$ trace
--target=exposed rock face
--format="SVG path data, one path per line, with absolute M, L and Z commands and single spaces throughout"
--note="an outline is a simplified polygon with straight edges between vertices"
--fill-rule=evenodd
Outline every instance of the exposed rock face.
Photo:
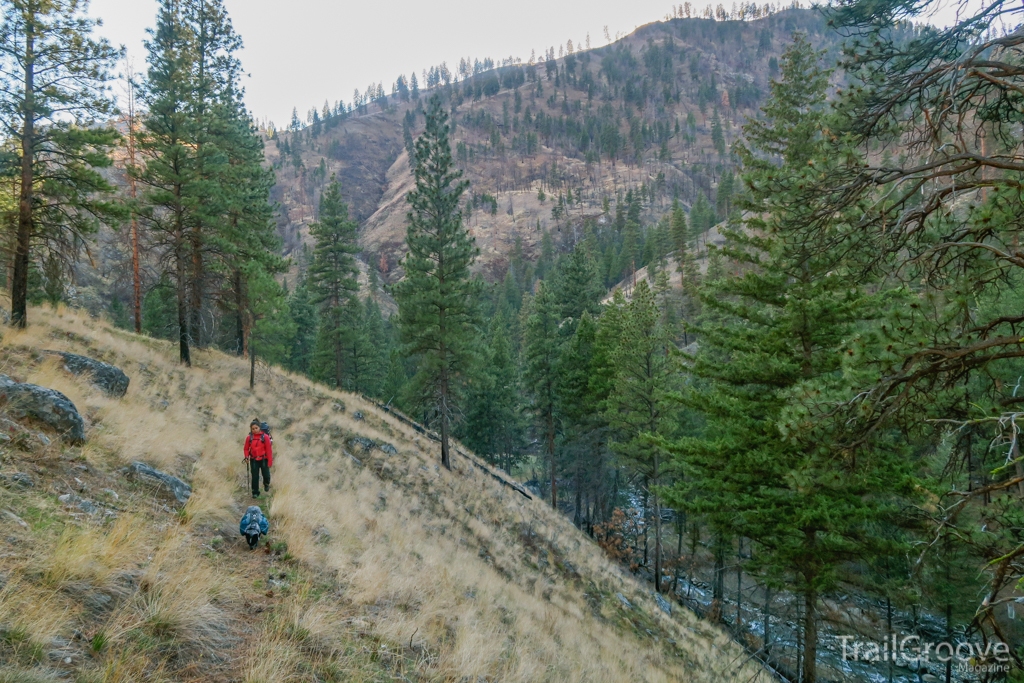
M 116 398 L 122 397 L 126 394 L 130 380 L 124 372 L 115 366 L 88 357 L 70 353 L 57 351 L 48 351 L 52 353 L 61 356 L 68 371 L 76 375 L 91 375 L 92 383 L 110 396 Z
M 18 383 L 6 375 L 0 375 L 0 401 L 6 403 L 8 412 L 18 418 L 30 417 L 39 420 L 57 430 L 66 442 L 76 445 L 85 442 L 85 433 L 84 422 L 74 404 L 63 394 L 55 390 L 28 383 Z
M 142 462 L 134 461 L 127 469 L 129 474 L 141 476 L 160 484 L 173 494 L 177 501 L 183 504 L 188 501 L 192 493 L 191 487 L 186 483 L 180 479 L 156 469 Z

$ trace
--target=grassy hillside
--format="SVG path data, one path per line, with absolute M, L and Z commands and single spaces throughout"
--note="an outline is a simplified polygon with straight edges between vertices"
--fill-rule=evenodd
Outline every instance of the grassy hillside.
M 456 456 L 453 473 L 439 469 L 433 441 L 357 396 L 332 392 L 300 378 L 265 369 L 250 393 L 246 362 L 217 352 L 198 352 L 193 370 L 179 367 L 171 344 L 125 333 L 75 311 L 35 309 L 28 331 L 3 333 L 2 372 L 67 394 L 87 420 L 87 444 L 70 448 L 40 425 L 13 422 L 0 412 L 4 434 L 0 462 L 0 519 L 5 537 L 0 565 L 0 681 L 362 681 L 769 681 L 723 633 L 679 608 L 666 615 L 647 590 L 611 563 L 589 539 L 542 503 L 503 485 L 469 455 Z M 237 535 L 237 522 L 249 500 L 239 446 L 247 424 L 256 415 L 276 425 L 273 495 L 260 500 L 272 523 L 269 546 L 250 553 Z M 70 350 L 118 365 L 132 378 L 127 397 L 115 401 L 62 369 L 43 349 Z M 153 486 L 127 479 L 122 468 L 138 459 L 189 481 L 195 493 L 183 508 Z

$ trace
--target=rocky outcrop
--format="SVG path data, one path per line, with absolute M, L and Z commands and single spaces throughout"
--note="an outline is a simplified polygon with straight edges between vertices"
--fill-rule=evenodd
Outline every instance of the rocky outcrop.
M 127 469 L 127 474 L 141 477 L 161 485 L 169 491 L 175 497 L 178 502 L 183 504 L 188 501 L 192 493 L 190 485 L 178 478 L 163 472 L 136 460 Z
M 49 353 L 61 356 L 64 361 L 64 368 L 76 375 L 87 375 L 91 376 L 92 383 L 111 397 L 120 398 L 126 394 L 130 380 L 128 376 L 116 366 L 84 356 L 71 353 L 56 351 L 47 351 Z
M 63 394 L 55 390 L 28 383 L 19 383 L 5 375 L 0 375 L 0 399 L 6 406 L 7 411 L 13 416 L 19 418 L 29 417 L 44 423 L 59 432 L 64 441 L 74 445 L 85 443 L 85 431 L 84 422 L 75 405 Z

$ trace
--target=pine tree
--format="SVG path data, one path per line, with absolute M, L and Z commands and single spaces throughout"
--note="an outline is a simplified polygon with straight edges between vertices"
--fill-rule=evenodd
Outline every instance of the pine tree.
M 719 155 L 724 157 L 726 152 L 725 139 L 722 122 L 717 107 L 713 114 L 711 133 L 712 143 Z
M 291 341 L 291 347 L 284 365 L 290 370 L 303 374 L 309 374 L 312 369 L 313 354 L 315 346 L 316 333 L 318 326 L 318 315 L 307 279 L 303 278 L 290 295 L 288 301 L 288 307 L 295 333 Z
M 269 280 L 286 270 L 287 264 L 280 254 L 281 242 L 277 233 L 270 193 L 275 181 L 273 170 L 265 166 L 264 145 L 240 99 L 218 104 L 218 135 L 207 144 L 216 144 L 224 158 L 217 177 L 220 211 L 215 224 L 211 220 L 197 238 L 202 242 L 198 252 L 193 251 L 192 274 L 196 278 L 197 268 L 217 277 L 223 283 L 217 295 L 222 309 L 235 319 L 235 337 L 233 348 L 244 357 L 250 355 L 249 343 L 256 321 L 261 318 L 263 328 L 283 325 L 284 321 L 269 322 L 266 312 L 257 317 L 255 311 L 266 304 L 261 298 L 268 297 L 275 301 L 284 295 L 284 291 L 268 294 Z M 202 309 L 202 298 L 197 309 L 195 300 L 190 304 L 192 312 L 190 327 L 196 325 L 197 315 Z M 214 257 L 206 267 L 209 247 L 215 248 Z M 280 302 L 269 310 L 284 310 L 285 305 Z M 206 291 L 202 286 L 193 285 L 192 291 Z M 195 258 L 198 253 L 202 262 L 197 266 Z M 264 283 L 254 289 L 255 280 Z
M 801 195 L 802 175 L 815 172 L 809 162 L 830 160 L 824 130 L 828 127 L 824 104 L 828 79 L 809 43 L 800 36 L 783 59 L 783 79 L 775 84 L 763 118 L 751 123 L 744 132 L 750 148 L 740 147 L 749 199 L 746 229 L 727 231 L 726 255 L 737 265 L 733 273 L 709 279 L 701 296 L 708 311 L 700 327 L 701 347 L 688 371 L 695 377 L 682 394 L 683 404 L 701 414 L 707 422 L 704 435 L 680 439 L 671 450 L 687 478 L 673 487 L 669 500 L 707 518 L 720 541 L 729 537 L 750 538 L 758 545 L 751 567 L 770 582 L 788 581 L 803 598 L 803 683 L 816 680 L 818 598 L 835 585 L 839 564 L 869 554 L 885 552 L 885 543 L 867 532 L 867 524 L 888 524 L 894 511 L 890 496 L 906 493 L 909 485 L 905 466 L 893 445 L 850 452 L 838 447 L 843 421 L 830 419 L 824 402 L 842 388 L 841 364 L 849 335 L 879 308 L 879 300 L 858 287 L 846 271 L 848 254 L 818 248 L 800 236 L 806 198 Z M 782 167 L 767 154 L 781 152 Z M 850 219 L 836 213 L 837 224 Z
M 120 213 L 103 198 L 112 189 L 100 172 L 111 164 L 108 151 L 117 138 L 115 130 L 96 124 L 114 111 L 106 86 L 118 53 L 105 41 L 92 38 L 95 21 L 84 15 L 84 4 L 73 0 L 9 0 L 4 4 L 0 34 L 0 58 L 4 63 L 0 110 L 15 157 L 10 170 L 17 168 L 17 176 L 10 179 L 18 197 L 14 245 L 11 324 L 23 328 L 27 325 L 26 305 L 29 292 L 29 273 L 34 247 L 45 242 L 54 258 L 62 250 L 66 256 L 85 234 L 95 231 L 97 221 L 115 218 Z
M 717 216 L 719 220 L 726 220 L 731 212 L 733 199 L 734 187 L 734 177 L 731 170 L 726 170 L 723 174 L 718 186 L 716 194 L 716 204 Z
M 347 351 L 353 344 L 356 327 L 353 323 L 359 319 L 355 298 L 358 288 L 355 256 L 358 252 L 356 237 L 358 226 L 349 216 L 348 205 L 342 200 L 339 181 L 334 176 L 320 200 L 319 220 L 310 226 L 310 233 L 315 241 L 313 260 L 308 273 L 314 303 L 318 308 L 320 324 L 318 328 L 316 349 L 313 366 L 314 376 L 331 380 L 336 387 L 343 389 L 351 364 Z
M 639 281 L 633 293 L 632 299 L 623 311 L 621 337 L 612 354 L 613 384 L 607 403 L 607 419 L 618 435 L 614 444 L 615 450 L 626 465 L 642 475 L 646 491 L 651 497 L 655 528 L 654 576 L 655 590 L 661 592 L 662 559 L 661 498 L 659 493 L 668 465 L 665 448 L 654 439 L 670 435 L 673 404 L 669 400 L 676 374 L 670 355 L 671 342 L 661 322 L 661 316 L 653 293 L 644 279 Z
M 483 366 L 474 376 L 474 383 L 470 390 L 469 409 L 466 422 L 464 442 L 478 454 L 511 473 L 525 447 L 523 436 L 525 426 L 520 398 L 522 392 L 519 380 L 519 370 L 514 361 L 509 341 L 505 331 L 508 326 L 507 320 L 499 314 L 492 322 L 489 342 L 482 358 Z
M 531 407 L 540 425 L 544 447 L 549 466 L 551 505 L 557 510 L 557 471 L 555 455 L 555 442 L 557 434 L 557 401 L 559 338 L 559 318 L 555 299 L 550 285 L 543 281 L 538 284 L 537 292 L 524 309 L 526 316 L 523 330 L 524 380 L 532 399 Z
M 194 153 L 194 134 L 189 106 L 194 49 L 191 29 L 186 23 L 178 3 L 171 0 L 162 0 L 155 28 L 147 42 L 149 70 L 143 98 L 147 109 L 139 147 L 146 164 L 136 171 L 139 183 L 143 186 L 142 203 L 148 209 L 145 214 L 155 246 L 162 251 L 174 285 L 177 302 L 177 336 L 180 362 L 191 366 L 191 341 L 188 288 L 191 261 L 188 249 L 188 236 L 194 204 L 190 189 L 196 181 Z
M 265 181 L 251 163 L 263 160 L 262 140 L 257 136 L 241 99 L 241 91 L 238 85 L 241 69 L 235 53 L 242 48 L 241 40 L 234 31 L 222 0 L 183 0 L 180 4 L 183 19 L 190 29 L 192 44 L 191 84 L 188 94 L 194 167 L 194 178 L 189 190 L 192 207 L 187 236 L 190 264 L 188 283 L 189 328 L 192 343 L 200 347 L 205 346 L 208 334 L 204 332 L 203 311 L 216 273 L 210 262 L 213 253 L 220 251 L 227 231 L 238 237 L 237 216 L 246 209 L 265 213 L 250 224 L 270 224 L 269 188 L 273 186 L 272 174 L 264 197 L 241 207 L 235 195 L 246 192 L 247 183 L 238 176 L 256 176 L 256 183 L 262 185 Z M 226 219 L 230 215 L 237 223 L 229 226 Z M 277 264 L 276 269 L 281 270 L 284 264 Z
M 469 269 L 479 251 L 463 225 L 460 207 L 461 197 L 468 184 L 454 167 L 449 140 L 449 121 L 439 96 L 433 96 L 428 106 L 425 131 L 415 142 L 415 189 L 407 195 L 409 204 L 407 242 L 409 252 L 403 261 L 407 277 L 395 286 L 395 297 L 399 305 L 399 326 L 406 353 L 419 358 L 419 368 L 415 380 L 420 405 L 430 408 L 437 417 L 441 439 L 441 460 L 444 467 L 450 469 L 449 439 L 459 400 L 459 383 L 472 364 L 473 349 L 478 336 L 478 316 L 476 301 L 480 287 L 470 276 Z
M 562 259 L 554 279 L 554 290 L 553 295 L 557 303 L 558 315 L 563 322 L 561 328 L 561 334 L 565 339 L 573 334 L 580 319 L 586 312 L 595 317 L 600 312 L 600 302 L 604 292 L 598 274 L 596 264 L 583 244 L 578 244 L 569 255 Z

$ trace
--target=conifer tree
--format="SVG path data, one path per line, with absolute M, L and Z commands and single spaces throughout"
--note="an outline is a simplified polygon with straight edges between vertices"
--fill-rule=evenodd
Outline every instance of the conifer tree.
M 843 423 L 828 420 L 829 411 L 815 404 L 842 382 L 840 367 L 849 335 L 879 307 L 879 300 L 854 284 L 845 271 L 848 255 L 815 248 L 798 234 L 806 199 L 800 195 L 807 174 L 829 160 L 825 100 L 828 78 L 810 44 L 799 35 L 783 60 L 783 79 L 775 84 L 763 118 L 752 122 L 744 132 L 750 148 L 740 146 L 750 195 L 746 230 L 727 231 L 726 255 L 737 265 L 736 271 L 707 283 L 701 299 L 710 312 L 700 327 L 701 347 L 689 370 L 696 380 L 682 394 L 683 404 L 703 415 L 708 424 L 704 436 L 681 438 L 672 449 L 686 476 L 667 497 L 708 519 L 720 540 L 729 536 L 753 538 L 758 546 L 751 566 L 770 582 L 788 581 L 803 598 L 802 639 L 803 683 L 816 681 L 818 602 L 820 595 L 834 586 L 840 564 L 866 553 L 884 553 L 886 544 L 866 532 L 866 524 L 886 524 L 893 512 L 891 495 L 908 491 L 906 469 L 894 447 L 844 451 L 836 446 Z M 837 224 L 851 218 L 836 214 Z
M 717 107 L 713 114 L 711 136 L 713 145 L 720 156 L 725 156 L 726 150 L 725 139 L 722 122 Z
M 271 326 L 266 313 L 256 316 L 254 312 L 265 305 L 261 298 L 277 299 L 286 295 L 283 291 L 270 294 L 270 280 L 286 270 L 286 261 L 280 256 L 281 242 L 277 234 L 270 194 L 275 181 L 274 171 L 264 165 L 264 146 L 242 102 L 226 98 L 219 106 L 218 136 L 208 142 L 208 146 L 216 144 L 225 161 L 219 170 L 220 213 L 197 238 L 203 243 L 198 252 L 205 264 L 209 247 L 215 247 L 214 258 L 208 265 L 197 266 L 193 250 L 192 277 L 198 277 L 197 268 L 219 278 L 222 285 L 218 295 L 222 309 L 236 319 L 234 349 L 241 355 L 249 356 L 249 343 L 256 320 L 263 319 L 262 328 Z M 202 298 L 198 311 L 192 301 L 190 327 L 200 324 L 198 316 L 202 308 Z M 283 302 L 268 310 L 285 310 Z M 256 281 L 263 283 L 254 289 L 251 283 Z
M 581 243 L 576 246 L 571 253 L 561 260 L 553 285 L 555 289 L 553 295 L 557 302 L 558 314 L 563 323 L 560 331 L 564 339 L 571 336 L 584 313 L 594 316 L 600 312 L 600 301 L 604 293 L 597 271 L 597 267 L 585 246 Z
M 190 264 L 188 287 L 189 328 L 192 344 L 205 347 L 208 335 L 204 330 L 203 309 L 211 291 L 216 273 L 210 262 L 214 254 L 223 249 L 222 241 L 239 235 L 237 194 L 245 192 L 247 183 L 238 184 L 240 174 L 260 175 L 251 165 L 254 159 L 263 160 L 262 140 L 256 136 L 242 101 L 238 81 L 241 72 L 240 63 L 235 54 L 243 45 L 234 30 L 222 0 L 185 0 L 180 3 L 182 19 L 190 28 L 192 43 L 191 85 L 188 94 L 194 167 L 194 181 L 189 189 L 193 208 L 187 236 Z M 266 214 L 255 221 L 270 225 L 269 187 L 273 184 L 272 174 L 263 201 L 247 202 L 245 208 Z M 236 220 L 233 225 L 224 219 L 229 215 Z
M 415 143 L 415 187 L 407 197 L 409 204 L 407 242 L 409 251 L 403 262 L 407 276 L 395 286 L 395 297 L 399 305 L 399 326 L 406 353 L 418 357 L 419 367 L 415 380 L 418 402 L 436 415 L 441 439 L 441 463 L 450 470 L 449 440 L 459 401 L 459 385 L 471 367 L 474 347 L 478 337 L 478 314 L 476 301 L 480 286 L 470 275 L 469 269 L 479 251 L 463 225 L 460 205 L 462 195 L 468 185 L 454 165 L 449 140 L 450 130 L 449 121 L 439 96 L 430 99 L 426 115 L 426 130 Z
M 346 350 L 354 346 L 354 336 L 358 319 L 355 298 L 358 288 L 355 255 L 359 251 L 356 243 L 357 223 L 350 219 L 347 204 L 342 200 L 339 181 L 334 176 L 320 200 L 319 220 L 310 226 L 310 233 L 315 241 L 313 260 L 308 273 L 314 303 L 318 308 L 320 324 L 318 328 L 316 351 L 314 355 L 314 375 L 331 380 L 336 387 L 343 388 L 349 370 L 354 370 Z
M 519 379 L 519 370 L 515 362 L 506 330 L 509 322 L 500 314 L 492 320 L 489 342 L 482 358 L 483 366 L 475 375 L 470 394 L 469 407 L 465 428 L 465 443 L 477 453 L 510 473 L 517 462 L 525 446 L 523 435 L 525 428 L 523 410 L 520 399 L 522 392 Z
M 154 244 L 162 252 L 162 260 L 174 286 L 177 304 L 177 335 L 180 363 L 191 365 L 191 342 L 188 288 L 191 261 L 187 242 L 194 202 L 190 191 L 196 180 L 193 151 L 194 134 L 189 106 L 194 48 L 191 29 L 186 23 L 178 3 L 171 0 L 162 0 L 153 32 L 147 43 L 149 69 L 143 97 L 147 110 L 139 146 L 146 164 L 135 171 L 143 188 L 142 199 Z
M 557 402 L 559 339 L 559 318 L 556 301 L 550 286 L 545 280 L 538 284 L 537 293 L 524 308 L 526 320 L 523 330 L 524 360 L 524 380 L 532 399 L 531 407 L 539 423 L 549 468 L 551 505 L 556 509 L 558 500 L 555 443 L 557 433 Z
M 303 374 L 307 374 L 311 372 L 318 322 L 317 309 L 313 302 L 313 298 L 307 278 L 302 278 L 288 298 L 288 308 L 295 331 L 285 365 L 290 370 Z
M 661 497 L 659 492 L 668 464 L 664 447 L 655 439 L 669 435 L 673 408 L 669 398 L 676 375 L 670 356 L 671 341 L 665 331 L 653 292 L 644 278 L 638 282 L 631 300 L 623 311 L 621 334 L 618 345 L 612 351 L 613 383 L 607 403 L 607 419 L 619 435 L 613 446 L 624 463 L 642 475 L 646 491 L 651 497 L 655 529 L 654 574 L 655 590 L 661 592 L 662 556 Z
M 112 189 L 100 172 L 111 163 L 107 152 L 118 136 L 112 129 L 97 124 L 114 110 L 106 85 L 118 53 L 105 41 L 91 36 L 96 23 L 86 15 L 87 3 L 74 0 L 9 0 L 4 3 L 0 33 L 0 110 L 15 157 L 10 169 L 18 174 L 10 179 L 18 197 L 14 245 L 11 324 L 22 329 L 27 325 L 26 306 L 29 293 L 29 275 L 34 247 L 46 242 L 53 257 L 68 250 L 85 235 L 95 230 L 97 221 L 118 216 L 117 209 L 103 198 Z

